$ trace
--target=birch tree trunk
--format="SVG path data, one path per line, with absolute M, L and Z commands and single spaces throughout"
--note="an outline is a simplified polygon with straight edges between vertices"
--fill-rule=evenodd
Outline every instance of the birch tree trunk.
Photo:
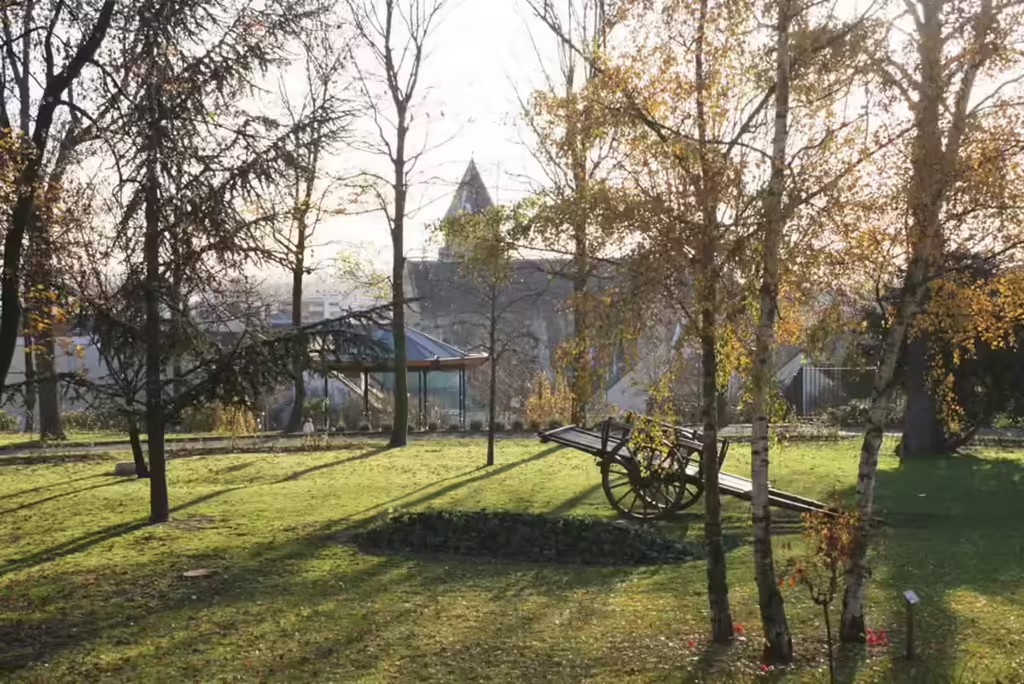
M 772 165 L 765 205 L 763 241 L 763 267 L 760 289 L 759 316 L 752 369 L 752 408 L 753 416 L 751 453 L 752 515 L 754 542 L 754 571 L 758 592 L 760 613 L 765 642 L 765 659 L 769 662 L 785 663 L 792 659 L 792 642 L 786 617 L 783 599 L 776 582 L 771 535 L 771 510 L 769 504 L 769 398 L 777 309 L 780 246 L 785 223 L 783 208 L 789 120 L 790 78 L 789 30 L 791 19 L 789 1 L 779 0 L 777 26 L 775 114 Z
M 845 583 L 842 618 L 840 628 L 840 640 L 846 643 L 863 642 L 865 632 L 865 601 L 867 581 L 869 576 L 866 558 L 870 535 L 870 525 L 874 512 L 873 503 L 875 479 L 879 454 L 883 438 L 884 422 L 888 410 L 894 376 L 900 348 L 906 333 L 908 322 L 915 312 L 911 299 L 905 298 L 886 337 L 879 367 L 876 372 L 869 412 L 869 423 L 862 443 L 857 483 L 858 525 L 850 559 L 844 574 Z M 915 266 L 915 271 L 919 274 L 923 269 Z

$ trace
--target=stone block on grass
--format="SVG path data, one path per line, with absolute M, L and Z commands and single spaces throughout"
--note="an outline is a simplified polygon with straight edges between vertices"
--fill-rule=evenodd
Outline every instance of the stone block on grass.
M 136 475 L 135 462 L 123 461 L 115 463 L 114 474 L 116 476 L 132 476 Z

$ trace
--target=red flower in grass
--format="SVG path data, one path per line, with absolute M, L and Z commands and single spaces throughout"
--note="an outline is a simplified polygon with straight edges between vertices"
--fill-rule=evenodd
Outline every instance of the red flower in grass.
M 760 665 L 760 669 L 762 673 L 766 673 L 770 671 L 772 668 L 767 664 L 763 663 Z
M 743 623 L 736 623 L 733 627 L 733 631 L 735 635 L 741 635 L 745 633 L 745 627 Z
M 869 647 L 882 647 L 886 646 L 890 643 L 888 634 L 886 630 L 875 630 L 870 628 L 866 628 L 865 631 L 866 642 Z
M 690 639 L 687 644 L 690 649 L 695 648 L 697 643 L 696 640 L 694 640 Z

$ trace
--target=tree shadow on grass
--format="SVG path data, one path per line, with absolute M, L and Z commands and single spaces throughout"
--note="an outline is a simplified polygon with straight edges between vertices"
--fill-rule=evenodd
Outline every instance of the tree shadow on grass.
M 119 485 L 127 480 L 119 477 L 113 481 L 95 484 L 48 496 L 28 502 L 6 509 L 0 511 L 0 516 L 41 505 L 55 500 L 82 493 L 87 491 Z
M 111 525 L 12 560 L 0 565 L 0 578 L 9 573 L 38 566 L 63 557 L 85 551 L 94 546 L 141 529 L 151 524 L 148 519 L 139 519 L 130 522 Z M 239 489 L 244 489 L 244 486 L 237 486 L 211 492 L 171 508 L 171 514 L 179 512 Z
M 319 471 L 370 458 L 389 450 L 387 447 L 378 447 L 359 454 L 320 464 L 296 471 L 276 482 L 281 483 L 296 480 L 306 475 Z
M 1020 603 L 1016 597 L 1024 590 L 1024 526 L 1020 526 L 1021 493 L 1024 489 L 1024 462 L 1016 459 L 953 456 L 903 461 L 898 468 L 879 470 L 876 483 L 876 506 L 885 523 L 875 545 L 873 562 L 877 578 L 869 584 L 870 609 L 875 612 L 866 616 L 873 627 L 891 630 L 893 658 L 891 676 L 902 682 L 951 681 L 963 676 L 965 636 L 957 631 L 979 617 L 965 619 L 958 611 L 973 609 L 971 605 L 954 605 L 957 591 L 968 591 L 988 598 Z M 916 610 L 917 660 L 908 662 L 900 656 L 905 648 L 903 591 L 914 590 L 922 600 Z M 968 675 L 988 681 L 1011 681 L 1022 676 L 1022 672 L 1004 672 L 996 659 L 972 663 Z M 991 621 L 990 628 L 999 629 L 1004 617 L 998 613 L 998 602 L 989 601 L 983 619 Z
M 511 470 L 542 459 L 562 449 L 562 446 L 554 446 L 543 450 L 533 455 L 505 463 L 499 466 L 484 467 L 478 468 L 470 472 L 484 471 L 478 474 L 449 484 L 411 499 L 404 500 L 401 504 L 403 508 L 414 508 L 437 499 L 468 485 L 474 484 L 504 474 Z M 404 499 L 417 491 L 415 491 L 400 498 Z
M 571 512 L 581 504 L 602 490 L 602 484 L 599 482 L 584 489 L 560 503 L 549 511 L 549 515 L 565 515 Z
M 99 478 L 105 478 L 109 476 L 99 474 L 88 475 L 52 483 L 14 492 L 7 493 L 0 496 L 0 500 L 3 500 L 37 492 L 47 489 L 58 487 L 77 482 Z
M 386 501 L 374 504 L 353 513 L 349 517 L 352 519 L 358 519 L 367 514 L 377 510 L 386 510 L 390 507 L 410 497 L 435 487 L 440 484 L 454 480 L 460 479 L 472 473 L 485 468 L 485 466 L 479 466 L 453 475 L 430 482 Z

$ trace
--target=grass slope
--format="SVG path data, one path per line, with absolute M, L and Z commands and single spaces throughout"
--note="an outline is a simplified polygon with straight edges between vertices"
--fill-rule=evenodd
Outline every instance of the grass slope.
M 705 569 L 701 561 L 646 567 L 573 567 L 447 557 L 367 555 L 345 542 L 355 528 L 390 509 L 491 509 L 610 517 L 591 458 L 526 440 L 501 442 L 496 467 L 482 469 L 483 441 L 456 440 L 415 443 L 401 452 L 354 442 L 349 449 L 309 455 L 242 455 L 174 460 L 170 464 L 173 522 L 153 527 L 143 524 L 148 505 L 145 481 L 111 479 L 109 462 L 0 467 L 0 676 L 18 681 L 752 681 L 825 681 L 819 612 L 798 589 L 784 589 L 799 659 L 790 672 L 761 673 L 747 506 L 737 500 L 725 503 L 732 605 L 741 634 L 729 650 L 706 645 Z M 869 620 L 893 636 L 892 646 L 843 656 L 843 679 L 859 681 L 1024 681 L 1024 614 L 1021 512 L 1024 454 L 988 452 L 981 457 L 906 464 L 883 458 L 877 495 L 891 525 L 875 557 Z M 856 470 L 856 444 L 788 445 L 773 460 L 773 485 L 822 498 L 834 489 L 849 497 Z M 920 593 L 920 661 L 901 660 L 902 589 Z M 802 550 L 797 523 L 787 514 L 777 515 L 779 564 Z M 663 532 L 699 543 L 702 522 L 697 511 L 663 524 Z M 743 474 L 750 463 L 737 444 L 725 469 Z M 200 567 L 215 571 L 211 577 L 187 579 L 181 573 Z

